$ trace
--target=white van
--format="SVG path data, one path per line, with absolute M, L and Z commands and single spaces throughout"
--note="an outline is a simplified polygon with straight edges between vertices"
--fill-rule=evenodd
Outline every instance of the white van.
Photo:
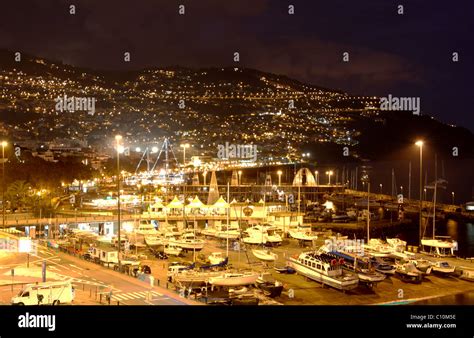
M 44 282 L 46 283 L 28 284 L 20 291 L 18 295 L 12 298 L 12 305 L 56 305 L 73 302 L 74 296 L 74 290 L 71 282 Z

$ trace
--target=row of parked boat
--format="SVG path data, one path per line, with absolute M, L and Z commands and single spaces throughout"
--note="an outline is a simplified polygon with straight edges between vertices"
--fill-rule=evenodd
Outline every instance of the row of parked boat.
M 289 258 L 288 263 L 297 273 L 323 284 L 342 290 L 350 290 L 361 284 L 371 287 L 384 280 L 387 276 L 396 275 L 404 282 L 421 283 L 424 277 L 432 273 L 444 276 L 455 274 L 455 268 L 447 261 L 433 261 L 422 258 L 418 258 L 412 253 L 405 251 L 406 242 L 396 239 L 389 239 L 385 242 L 379 239 L 372 239 L 365 245 L 362 252 L 335 250 L 330 246 L 322 246 L 319 250 L 302 253 L 296 256 Z
M 142 239 L 145 244 L 153 248 L 162 246 L 172 254 L 170 249 L 180 248 L 186 251 L 192 250 L 199 251 L 203 249 L 205 241 L 196 237 L 195 231 L 180 231 L 175 227 L 171 227 L 165 228 L 160 231 L 156 230 L 151 224 L 144 223 L 139 226 L 134 235 L 136 237 L 129 236 L 136 241 Z M 206 237 L 213 237 L 222 240 L 241 240 L 244 244 L 254 245 L 277 246 L 281 244 L 282 240 L 281 235 L 277 233 L 277 228 L 269 224 L 261 224 L 250 227 L 243 231 L 240 231 L 237 225 L 224 225 L 213 226 L 200 231 L 200 234 Z

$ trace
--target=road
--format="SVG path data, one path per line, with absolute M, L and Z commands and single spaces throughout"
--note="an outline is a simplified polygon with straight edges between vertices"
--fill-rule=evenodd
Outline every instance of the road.
M 192 305 L 202 304 L 182 297 L 175 293 L 162 287 L 152 286 L 135 278 L 112 270 L 97 264 L 80 259 L 61 252 L 57 252 L 49 248 L 38 246 L 36 254 L 30 254 L 29 263 L 29 268 L 26 267 L 27 255 L 20 253 L 14 253 L 7 259 L 0 259 L 0 275 L 4 285 L 11 277 L 11 268 L 15 270 L 15 282 L 32 282 L 41 280 L 41 262 L 46 261 L 46 275 L 48 280 L 71 280 L 77 289 L 90 290 L 91 298 L 90 304 L 97 304 L 96 300 L 100 299 L 102 294 L 102 303 L 106 303 L 106 296 L 112 292 L 112 305 Z M 6 234 L 0 233 L 0 237 L 6 238 Z

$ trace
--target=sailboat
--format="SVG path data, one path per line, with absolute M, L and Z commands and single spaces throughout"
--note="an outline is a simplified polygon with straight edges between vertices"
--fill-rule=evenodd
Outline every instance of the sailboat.
M 216 286 L 238 286 L 255 284 L 256 281 L 259 276 L 259 273 L 250 271 L 246 272 L 237 272 L 225 273 L 219 276 L 209 278 L 209 283 Z
M 451 256 L 455 256 L 454 251 L 457 250 L 458 243 L 452 239 L 448 236 L 435 236 L 436 226 L 436 205 L 437 189 L 439 184 L 443 188 L 447 181 L 442 179 L 438 179 L 430 185 L 427 185 L 426 188 L 430 189 L 434 189 L 433 204 L 433 234 L 432 238 L 422 238 L 421 240 L 422 250 L 427 253 L 442 257 Z
M 312 234 L 310 230 L 302 229 L 297 229 L 293 230 L 289 230 L 288 232 L 291 237 L 297 240 L 302 241 L 309 241 L 311 242 L 318 239 L 318 236 L 314 234 Z
M 253 249 L 252 252 L 254 256 L 263 261 L 270 262 L 271 262 L 275 261 L 278 257 L 278 255 L 274 253 L 269 250 L 265 249 Z

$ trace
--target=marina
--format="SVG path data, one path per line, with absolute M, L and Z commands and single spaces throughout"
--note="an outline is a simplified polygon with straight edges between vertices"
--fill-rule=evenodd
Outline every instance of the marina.
M 259 304 L 274 303 L 289 305 L 306 304 L 320 305 L 365 304 L 380 304 L 401 301 L 414 302 L 423 297 L 442 297 L 474 290 L 472 274 L 474 270 L 474 261 L 452 257 L 437 257 L 421 253 L 410 253 L 404 249 L 406 257 L 401 259 L 383 247 L 391 245 L 379 239 L 370 243 L 378 243 L 378 254 L 374 255 L 374 251 L 363 251 L 370 256 L 346 253 L 336 256 L 321 251 L 329 243 L 348 241 L 348 238 L 331 232 L 319 233 L 318 238 L 302 245 L 300 240 L 293 238 L 288 234 L 282 237 L 280 245 L 263 249 L 261 244 L 250 245 L 238 240 L 231 240 L 205 236 L 196 231 L 196 237 L 206 243 L 198 253 L 191 251 L 165 254 L 161 259 L 151 253 L 147 247 L 131 250 L 128 255 L 146 257 L 139 260 L 150 267 L 153 277 L 177 292 L 192 290 L 188 297 L 197 297 L 204 303 L 208 301 L 227 304 L 229 293 L 224 293 L 225 289 L 232 290 L 242 293 L 239 297 L 246 297 L 246 302 L 260 296 Z M 276 283 L 281 291 L 274 291 L 267 282 L 265 293 L 275 295 L 270 298 L 263 293 L 262 285 L 257 282 L 262 275 L 271 280 L 272 286 Z M 317 270 L 318 266 L 335 272 L 333 276 L 329 274 L 326 278 Z M 77 236 L 85 238 L 83 245 L 95 244 L 95 239 L 86 239 L 85 235 L 75 232 Z M 394 240 L 391 247 L 400 246 L 400 241 Z M 351 258 L 358 257 L 356 264 Z M 116 263 L 116 258 L 108 263 Z M 402 298 L 399 291 L 403 291 Z

